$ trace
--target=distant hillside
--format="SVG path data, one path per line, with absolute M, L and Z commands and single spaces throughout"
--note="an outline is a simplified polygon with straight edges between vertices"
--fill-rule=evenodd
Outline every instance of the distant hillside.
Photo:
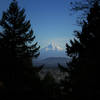
M 33 61 L 33 63 L 35 66 L 39 66 L 44 64 L 44 67 L 58 67 L 58 63 L 64 66 L 68 66 L 66 65 L 66 61 L 67 63 L 70 59 L 63 57 L 49 57 L 45 59 L 38 61 L 40 60 L 36 61 Z

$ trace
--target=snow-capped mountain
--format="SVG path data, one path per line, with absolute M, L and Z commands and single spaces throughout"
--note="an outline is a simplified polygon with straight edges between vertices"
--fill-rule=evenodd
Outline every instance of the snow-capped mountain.
M 54 51 L 62 51 L 63 49 L 59 46 L 53 42 L 52 43 L 48 45 L 48 46 L 44 48 L 46 52 L 47 51 L 51 50 Z
M 34 65 L 37 66 L 44 65 L 44 67 L 57 67 L 58 65 L 58 63 L 64 66 L 66 66 L 66 62 L 67 62 L 71 59 L 67 56 L 66 55 L 65 50 L 56 44 L 54 43 L 49 44 L 47 47 L 41 49 L 40 52 L 40 56 L 37 58 L 39 59 L 33 60 Z
M 37 58 L 41 59 L 44 59 L 50 57 L 66 57 L 65 50 L 56 44 L 56 43 L 53 42 L 46 47 L 41 49 L 40 52 L 40 56 Z

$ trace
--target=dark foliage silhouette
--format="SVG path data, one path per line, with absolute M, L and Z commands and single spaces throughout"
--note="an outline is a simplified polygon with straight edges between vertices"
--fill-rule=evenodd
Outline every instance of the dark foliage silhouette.
M 72 61 L 68 63 L 70 71 L 69 76 L 70 74 L 71 79 L 72 89 L 72 97 L 75 99 L 82 100 L 86 99 L 91 100 L 96 99 L 97 96 L 98 98 L 100 94 L 99 85 L 99 65 L 100 67 L 99 60 L 99 53 L 100 49 L 99 48 L 100 36 L 99 32 L 100 34 L 100 6 L 99 1 L 95 1 L 93 5 L 90 9 L 87 16 L 86 20 L 83 20 L 82 30 L 79 32 L 80 31 L 75 31 L 75 36 L 74 40 L 72 40 L 71 39 L 70 44 L 66 44 L 66 46 L 67 52 L 70 57 L 72 57 Z
M 72 92 L 72 88 L 71 79 L 71 73 L 69 72 L 71 72 L 70 68 L 65 67 L 59 64 L 58 63 L 58 67 L 61 73 L 63 73 L 64 77 L 63 75 L 64 79 L 61 79 L 60 82 L 60 88 L 62 88 L 61 93 L 62 97 L 64 97 L 64 98 L 69 100 L 71 97 L 70 97 Z
M 20 92 L 22 91 L 24 94 L 24 90 L 31 90 L 32 92 L 33 84 L 33 82 L 35 87 L 36 83 L 38 85 L 39 78 L 37 74 L 34 70 L 35 70 L 32 65 L 32 59 L 33 59 L 39 56 L 39 50 L 40 46 L 37 46 L 38 43 L 36 42 L 35 44 L 34 41 L 35 37 L 33 33 L 34 33 L 32 29 L 31 30 L 31 25 L 29 20 L 26 20 L 25 10 L 18 7 L 18 4 L 16 0 L 13 0 L 10 5 L 7 11 L 3 12 L 2 19 L 1 17 L 0 23 L 1 31 L 3 32 L 0 32 L 0 80 L 1 84 L 0 88 L 2 91 L 2 88 L 6 92 L 8 91 L 10 95 L 10 91 L 14 93 L 14 91 L 16 91 L 15 93 Z
M 38 42 L 34 43 L 35 38 L 33 30 L 31 29 L 31 25 L 29 20 L 26 20 L 25 10 L 20 8 L 19 8 L 18 4 L 16 0 L 13 0 L 10 5 L 7 11 L 3 12 L 2 19 L 1 17 L 0 24 L 1 31 L 0 34 L 0 95 L 1 95 L 6 99 L 12 98 L 15 99 L 17 98 L 18 99 L 19 97 L 23 99 L 34 99 L 38 98 L 47 99 L 58 98 L 60 93 L 59 86 L 55 81 L 55 80 L 51 74 L 49 72 L 42 81 L 40 78 L 39 73 L 43 67 L 43 65 L 42 65 L 39 67 L 35 67 L 33 63 L 32 65 L 32 59 L 34 59 L 38 57 L 39 55 L 39 50 L 40 46 L 38 46 Z
M 76 12 L 80 12 L 79 17 L 78 15 L 77 23 L 78 25 L 82 25 L 83 23 L 83 18 L 85 20 L 87 17 L 89 11 L 92 6 L 93 8 L 94 3 L 97 1 L 99 4 L 100 2 L 100 0 L 86 0 L 82 1 L 84 0 L 77 1 L 79 0 L 70 2 L 71 10 L 72 11 Z

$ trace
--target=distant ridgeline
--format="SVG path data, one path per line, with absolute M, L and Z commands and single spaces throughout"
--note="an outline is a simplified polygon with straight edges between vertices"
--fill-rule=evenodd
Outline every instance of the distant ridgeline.
M 44 65 L 44 67 L 58 67 L 58 64 L 60 64 L 64 67 L 67 67 L 67 64 L 65 63 L 69 62 L 70 58 L 60 57 L 48 57 L 48 58 L 41 60 L 33 60 L 33 65 L 37 66 L 37 67 L 41 65 Z

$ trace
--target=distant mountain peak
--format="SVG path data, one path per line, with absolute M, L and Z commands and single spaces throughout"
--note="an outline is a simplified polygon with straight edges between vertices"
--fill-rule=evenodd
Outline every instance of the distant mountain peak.
M 59 46 L 54 42 L 50 43 L 45 49 L 47 51 L 51 50 L 54 51 L 62 51 L 64 49 Z
M 38 59 L 42 59 L 50 57 L 66 57 L 65 50 L 58 45 L 54 42 L 52 42 L 47 46 L 45 47 L 40 50 L 40 57 L 39 55 Z

